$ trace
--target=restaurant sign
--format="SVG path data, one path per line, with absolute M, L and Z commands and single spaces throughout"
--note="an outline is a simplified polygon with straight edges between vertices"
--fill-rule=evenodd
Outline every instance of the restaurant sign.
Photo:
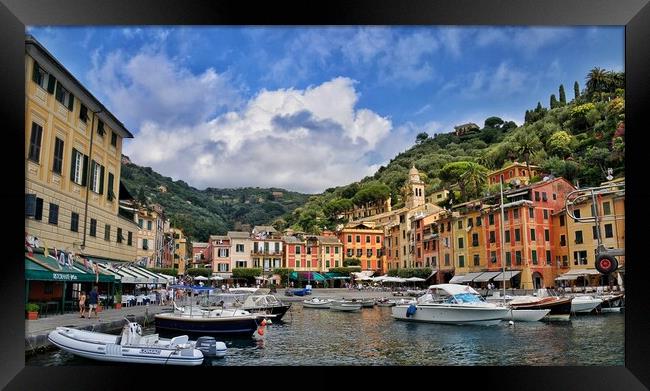
M 53 273 L 53 279 L 56 280 L 77 280 L 78 278 L 77 276 L 73 274 Z

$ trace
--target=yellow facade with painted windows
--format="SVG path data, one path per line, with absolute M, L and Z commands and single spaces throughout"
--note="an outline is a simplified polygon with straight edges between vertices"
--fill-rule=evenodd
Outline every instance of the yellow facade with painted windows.
M 119 214 L 119 198 L 122 140 L 134 136 L 39 43 L 27 35 L 25 50 L 25 179 L 26 211 L 25 230 L 29 235 L 38 237 L 41 245 L 72 251 L 78 254 L 133 262 L 136 256 L 135 235 L 137 227 L 130 219 Z

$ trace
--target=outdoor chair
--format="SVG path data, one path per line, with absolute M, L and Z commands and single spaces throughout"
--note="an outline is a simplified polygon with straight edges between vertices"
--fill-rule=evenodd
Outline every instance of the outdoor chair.
M 141 296 L 137 296 L 136 301 L 136 305 L 143 305 L 144 297 L 143 295 L 139 295 Z

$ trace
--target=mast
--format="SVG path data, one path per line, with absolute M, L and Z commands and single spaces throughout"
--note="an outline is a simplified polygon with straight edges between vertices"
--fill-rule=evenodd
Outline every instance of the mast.
M 500 210 L 501 214 L 500 235 L 500 251 L 502 267 L 503 281 L 503 302 L 505 306 L 505 299 L 506 291 L 505 287 L 506 283 L 505 266 L 505 259 L 504 236 L 504 226 L 505 222 L 504 217 L 503 189 L 503 188 L 503 179 L 500 180 Z

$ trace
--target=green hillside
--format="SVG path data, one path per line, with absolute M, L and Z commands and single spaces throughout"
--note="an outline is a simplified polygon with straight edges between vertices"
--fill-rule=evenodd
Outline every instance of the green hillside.
M 308 195 L 277 188 L 268 188 L 209 189 L 199 190 L 181 180 L 175 181 L 171 178 L 162 176 L 148 167 L 141 167 L 132 163 L 122 163 L 122 182 L 135 198 L 144 203 L 157 203 L 163 206 L 166 214 L 174 227 L 179 227 L 194 241 L 207 241 L 209 235 L 224 234 L 228 231 L 239 228 L 239 224 L 259 225 L 272 223 L 279 217 L 291 212 L 308 201 Z M 165 186 L 166 192 L 159 190 L 159 186 Z
M 486 174 L 515 160 L 541 166 L 543 172 L 565 178 L 582 186 L 595 186 L 606 180 L 607 168 L 612 168 L 614 177 L 624 176 L 625 129 L 624 124 L 624 74 L 595 68 L 587 74 L 585 87 L 581 92 L 577 81 L 570 95 L 573 99 L 568 99 L 564 86 L 559 86 L 557 95 L 550 95 L 546 107 L 540 102 L 525 113 L 525 124 L 519 125 L 494 117 L 487 118 L 481 126 L 468 126 L 465 134 L 439 133 L 432 137 L 425 133 L 418 134 L 414 146 L 399 154 L 372 176 L 346 186 L 328 189 L 324 194 L 312 198 L 303 207 L 296 209 L 284 219 L 287 226 L 311 232 L 317 232 L 343 222 L 336 218 L 337 214 L 352 206 L 383 199 L 390 193 L 394 207 L 402 207 L 405 201 L 400 191 L 407 179 L 410 166 L 415 165 L 426 184 L 426 194 L 442 189 L 454 189 L 452 196 L 459 202 L 480 197 L 497 189 L 487 187 Z

